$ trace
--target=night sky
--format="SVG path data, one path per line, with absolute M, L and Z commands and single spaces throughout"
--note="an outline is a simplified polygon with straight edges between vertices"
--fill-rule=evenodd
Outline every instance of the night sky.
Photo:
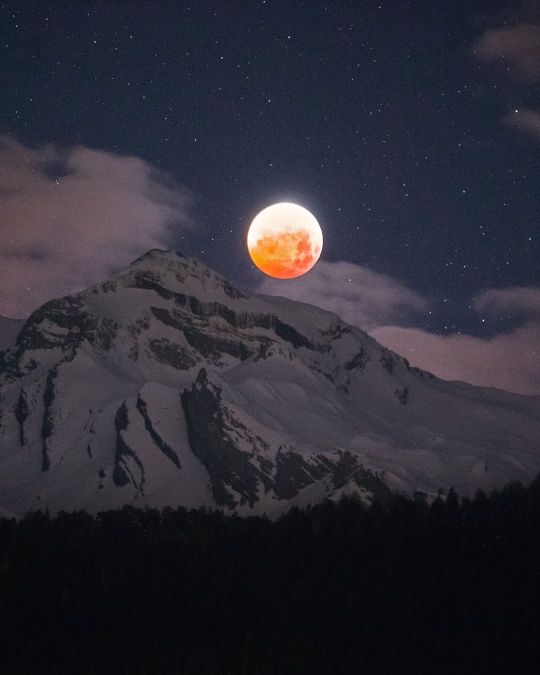
M 417 348 L 406 340 L 428 337 L 433 348 L 441 349 L 441 335 L 450 335 L 452 359 L 461 354 L 463 333 L 474 353 L 494 337 L 494 360 L 519 351 L 519 371 L 506 371 L 509 388 L 540 393 L 538 358 L 540 302 L 540 7 L 537 2 L 289 2 L 273 0 L 246 2 L 24 2 L 2 3 L 0 134 L 11 149 L 0 163 L 3 181 L 18 161 L 34 163 L 40 152 L 45 158 L 43 202 L 70 172 L 64 163 L 75 146 L 135 157 L 156 170 L 162 198 L 179 218 L 166 219 L 168 244 L 204 261 L 246 289 L 273 291 L 251 263 L 244 244 L 248 224 L 260 209 L 276 201 L 296 201 L 315 213 L 326 237 L 321 266 L 296 284 L 293 296 L 317 304 L 317 274 L 329 274 L 340 299 L 355 298 L 362 308 L 366 283 L 410 295 L 380 320 L 367 321 L 367 329 L 389 324 L 401 330 L 387 335 L 387 343 L 405 353 Z M 25 286 L 24 312 L 45 298 L 33 294 L 39 267 L 52 250 L 36 243 L 20 185 L 0 186 L 0 211 L 5 259 L 17 259 L 17 273 L 5 266 L 1 286 L 13 294 L 0 311 L 15 316 L 13 298 Z M 87 238 L 74 269 L 101 255 L 106 242 L 101 234 L 95 251 Z M 57 233 L 50 237 L 62 252 L 63 237 Z M 91 229 L 94 215 L 85 211 L 85 229 Z M 79 198 L 72 192 L 64 197 L 71 206 Z M 73 270 L 65 288 L 78 285 Z M 30 181 L 23 177 L 21 183 L 34 196 Z M 10 234 L 9 222 L 25 223 Z M 42 213 L 39 196 L 29 202 Z M 425 348 L 436 363 L 441 354 Z M 345 285 L 358 285 L 352 297 Z M 125 224 L 117 231 L 132 236 Z

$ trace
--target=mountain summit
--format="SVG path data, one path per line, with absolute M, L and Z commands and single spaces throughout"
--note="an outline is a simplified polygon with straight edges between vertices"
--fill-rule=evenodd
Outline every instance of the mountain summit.
M 28 318 L 12 345 L 0 353 L 0 508 L 15 515 L 34 508 L 96 511 L 126 504 L 219 507 L 231 512 L 276 514 L 293 504 L 303 504 L 356 491 L 365 500 L 388 495 L 390 491 L 434 493 L 452 486 L 461 494 L 469 494 L 514 480 L 529 481 L 540 469 L 540 397 L 528 397 L 441 380 L 415 367 L 336 315 L 312 306 L 271 296 L 248 295 L 199 262 L 175 252 L 152 250 L 114 277 L 81 293 L 49 301 Z

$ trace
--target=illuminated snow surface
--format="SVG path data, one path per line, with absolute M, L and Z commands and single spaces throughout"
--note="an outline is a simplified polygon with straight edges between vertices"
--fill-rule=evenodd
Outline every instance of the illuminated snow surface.
M 51 301 L 30 316 L 14 343 L 14 335 L 0 332 L 12 346 L 0 354 L 0 514 L 20 514 L 34 508 L 97 511 L 126 504 L 159 506 L 218 507 L 230 512 L 278 514 L 293 504 L 306 504 L 355 492 L 368 502 L 376 495 L 383 499 L 390 491 L 435 493 L 453 486 L 462 496 L 517 480 L 528 482 L 540 469 L 540 399 L 444 381 L 409 366 L 405 359 L 386 349 L 362 331 L 345 323 L 329 311 L 277 297 L 244 294 L 207 267 L 178 253 L 153 250 L 108 281 L 73 296 Z

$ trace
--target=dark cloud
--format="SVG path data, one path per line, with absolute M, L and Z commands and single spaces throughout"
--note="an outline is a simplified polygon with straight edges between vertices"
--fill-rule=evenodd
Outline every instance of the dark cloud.
M 90 149 L 82 146 L 62 148 L 47 144 L 33 149 L 7 137 L 0 137 L 0 221 L 2 244 L 0 251 L 0 314 L 21 317 L 52 297 L 76 291 L 106 277 L 152 247 L 166 247 L 172 245 L 175 229 L 186 226 L 189 197 L 187 191 L 171 182 L 169 178 L 139 158 Z
M 474 48 L 474 52 L 480 60 L 488 63 L 499 62 L 511 72 L 516 74 L 521 79 L 531 82 L 540 79 L 540 24 L 518 24 L 512 27 L 487 30 L 481 35 Z
M 540 289 L 515 287 L 504 289 L 489 289 L 473 298 L 472 303 L 474 310 L 487 316 L 510 316 L 522 319 L 523 323 L 519 328 L 487 339 L 457 333 L 443 336 L 431 333 L 411 325 L 419 314 L 428 308 L 428 301 L 396 280 L 363 267 L 343 262 L 335 263 L 320 261 L 313 270 L 304 276 L 290 281 L 267 279 L 259 286 L 258 291 L 306 302 L 335 312 L 348 322 L 367 331 L 381 343 L 407 358 L 411 364 L 427 370 L 444 379 L 465 381 L 478 385 L 494 387 L 525 394 L 540 394 Z

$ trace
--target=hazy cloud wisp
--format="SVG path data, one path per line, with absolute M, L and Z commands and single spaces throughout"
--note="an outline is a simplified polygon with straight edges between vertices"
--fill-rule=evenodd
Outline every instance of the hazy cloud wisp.
M 532 287 L 520 287 L 516 286 L 503 289 L 489 289 L 477 295 L 473 299 L 473 305 L 477 311 L 494 316 L 501 314 L 510 314 L 523 317 L 530 319 L 540 319 L 540 288 Z
M 482 62 L 500 64 L 505 68 L 507 76 L 518 85 L 526 84 L 531 85 L 540 80 L 540 24 L 523 23 L 508 27 L 491 29 L 484 32 L 476 42 L 473 50 L 476 57 Z M 540 140 L 540 111 L 525 106 L 517 105 L 502 118 L 502 122 L 508 126 L 531 135 Z
M 491 29 L 484 32 L 476 43 L 474 51 L 478 58 L 486 63 L 499 62 L 504 64 L 525 81 L 533 82 L 540 79 L 540 24 L 517 24 L 511 27 Z
M 504 123 L 519 130 L 530 134 L 540 140 L 540 111 L 536 111 L 528 108 L 519 108 L 507 114 L 503 119 Z

